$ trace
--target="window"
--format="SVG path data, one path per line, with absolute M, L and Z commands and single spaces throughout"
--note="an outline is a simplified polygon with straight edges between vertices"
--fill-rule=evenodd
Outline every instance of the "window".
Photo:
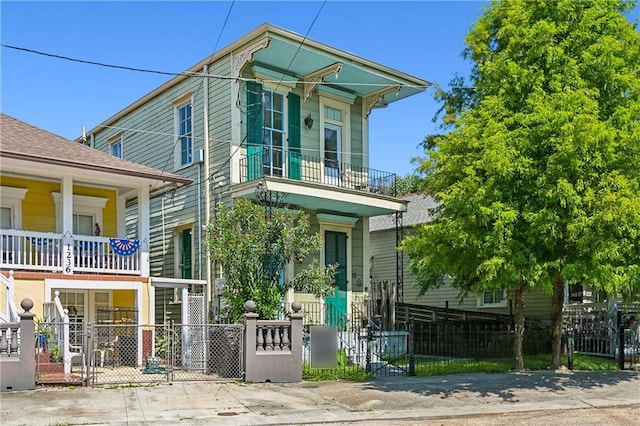
M 109 151 L 112 156 L 119 158 L 123 158 L 122 143 L 122 136 L 118 136 L 118 137 L 114 139 L 109 141 Z
M 507 307 L 506 292 L 503 288 L 502 290 L 485 290 L 478 298 L 478 307 Z
M 193 161 L 193 146 L 192 123 L 192 105 L 190 101 L 177 107 L 177 127 L 179 155 L 179 166 L 183 166 L 191 164 Z
M 79 235 L 96 235 L 96 228 L 102 227 L 103 222 L 102 218 L 104 209 L 108 200 L 107 198 L 88 196 L 73 194 L 73 232 Z M 63 221 L 62 214 L 62 197 L 60 193 L 55 192 L 51 194 L 54 200 L 56 207 L 56 224 L 57 232 L 62 232 Z
M 73 233 L 76 235 L 94 235 L 94 215 L 77 214 L 73 214 Z
M 342 161 L 342 136 L 343 132 L 342 119 L 342 110 L 324 106 L 324 154 L 323 154 L 325 178 L 325 183 L 339 185 L 341 163 Z
M 12 209 L 9 207 L 1 207 L 0 210 L 0 228 L 3 229 L 11 229 L 12 227 Z
M 263 92 L 263 114 L 264 118 L 263 133 L 263 160 L 264 174 L 268 176 L 283 176 L 283 164 L 284 154 L 283 150 L 284 146 L 283 142 L 285 138 L 284 123 L 284 95 L 265 89 Z
M 20 188 L 4 186 L 0 186 L 0 193 L 2 193 L 0 216 L 0 227 L 6 229 L 21 229 L 22 211 L 22 203 L 28 190 L 24 188 Z

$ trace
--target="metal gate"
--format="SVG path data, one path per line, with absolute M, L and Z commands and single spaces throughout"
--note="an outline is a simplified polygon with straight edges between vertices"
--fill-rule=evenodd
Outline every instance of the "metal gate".
M 244 372 L 242 347 L 244 326 L 240 324 L 177 324 L 155 325 L 129 325 L 102 324 L 90 326 L 87 352 L 89 360 L 88 383 L 99 385 L 208 380 L 213 381 L 225 381 L 242 379 Z
M 339 322 L 337 327 L 338 352 L 336 369 L 360 369 L 374 375 L 383 376 L 405 375 L 409 373 L 410 347 L 410 334 L 403 324 L 399 328 L 395 323 L 383 320 L 381 315 L 368 315 L 376 311 L 368 306 L 352 304 L 350 318 Z M 314 349 L 309 326 L 321 325 L 314 321 L 306 324 L 303 342 L 303 362 L 314 369 L 313 355 Z M 302 307 L 307 317 L 315 319 L 319 315 L 314 315 L 312 304 L 307 304 Z
M 608 356 L 616 359 L 620 369 L 640 369 L 640 308 L 637 304 L 631 305 L 617 305 L 609 306 L 601 304 L 566 305 L 563 317 L 563 332 L 568 351 L 578 353 L 600 356 Z

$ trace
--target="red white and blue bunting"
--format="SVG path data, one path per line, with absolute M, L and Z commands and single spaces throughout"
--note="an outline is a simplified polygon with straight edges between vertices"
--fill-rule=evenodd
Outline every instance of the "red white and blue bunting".
M 109 241 L 111 246 L 115 252 L 119 255 L 129 256 L 133 254 L 138 250 L 139 246 L 139 240 L 134 240 L 115 238 L 110 238 Z

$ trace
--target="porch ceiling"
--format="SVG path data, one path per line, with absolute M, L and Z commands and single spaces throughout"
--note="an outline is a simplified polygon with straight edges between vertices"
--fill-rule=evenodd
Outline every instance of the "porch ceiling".
M 313 183 L 270 177 L 231 186 L 231 198 L 246 198 L 257 202 L 259 191 L 259 184 L 263 191 L 272 191 L 281 195 L 281 206 L 310 210 L 321 213 L 329 213 L 368 217 L 406 211 L 406 202 L 396 198 L 383 195 Z
M 424 91 L 431 84 L 426 81 L 365 59 L 355 55 L 309 39 L 304 39 L 300 35 L 269 25 L 266 35 L 269 39 L 269 46 L 265 49 L 256 51 L 253 56 L 254 63 L 297 78 L 303 82 L 305 77 L 338 63 L 342 64 L 338 74 L 332 73 L 321 79 L 324 85 L 356 96 L 367 97 L 379 93 L 383 90 L 394 88 L 381 96 L 371 107 L 384 107 L 391 103 Z

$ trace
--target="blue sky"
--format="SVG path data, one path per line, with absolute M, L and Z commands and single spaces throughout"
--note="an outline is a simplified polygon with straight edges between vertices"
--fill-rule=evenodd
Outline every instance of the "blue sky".
M 313 1 L 264 1 L 128 2 L 40 2 L 3 0 L 0 5 L 2 43 L 91 61 L 172 72 L 181 72 L 266 22 L 288 29 L 313 39 L 445 87 L 455 73 L 466 76 L 471 66 L 461 58 L 465 36 L 488 2 L 474 1 L 329 1 L 325 3 Z M 107 68 L 50 58 L 2 47 L 1 52 L 1 111 L 7 114 L 70 139 L 79 137 L 83 125 L 89 130 L 170 78 L 166 76 Z M 397 102 L 382 110 L 374 110 L 370 118 L 370 167 L 403 175 L 412 172 L 411 157 L 422 155 L 418 146 L 425 136 L 438 130 L 432 119 L 438 105 L 433 99 L 433 88 L 423 93 Z

